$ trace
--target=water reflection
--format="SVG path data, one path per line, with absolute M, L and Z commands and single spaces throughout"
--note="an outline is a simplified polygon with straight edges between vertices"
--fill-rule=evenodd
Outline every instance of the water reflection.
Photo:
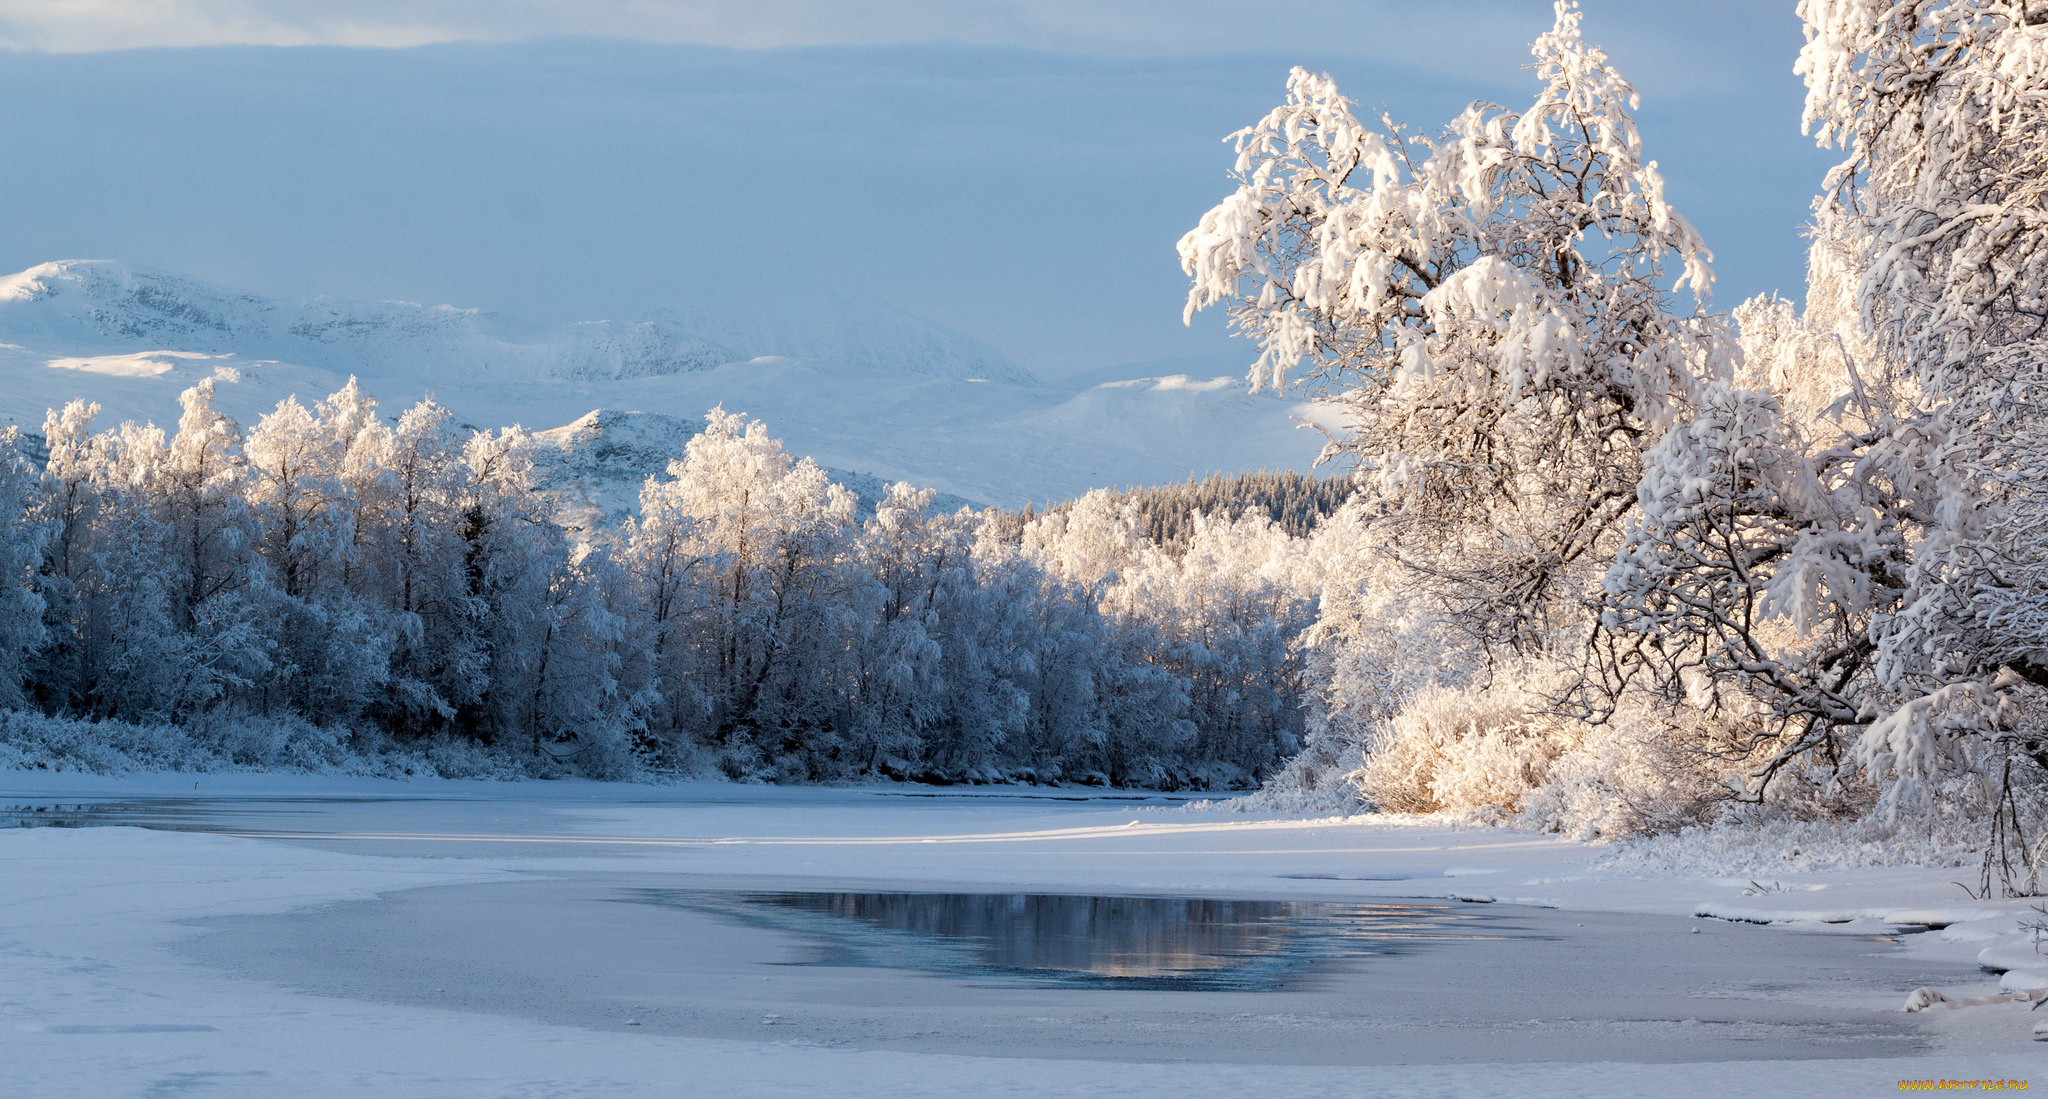
M 1502 937 L 1501 921 L 1459 905 L 1381 904 L 1042 894 L 797 892 L 733 893 L 651 889 L 635 891 L 630 900 L 710 912 L 745 923 L 800 934 L 819 946 L 820 953 L 805 964 L 880 966 L 1031 984 L 1135 989 L 1260 990 L 1287 987 L 1304 979 L 1319 962 L 1391 952 L 1421 941 Z
M 174 799 L 123 799 L 62 802 L 12 802 L 0 806 L 0 826 L 25 828 L 44 827 L 72 828 L 110 826 L 131 826 L 165 830 L 197 830 L 202 812 L 190 804 Z
M 0 828 L 69 828 L 126 826 L 164 831 L 243 834 L 279 831 L 303 826 L 302 820 L 350 806 L 379 804 L 400 799 L 353 797 L 244 796 L 228 797 L 155 796 L 151 797 L 83 797 L 73 800 L 10 800 L 0 804 Z

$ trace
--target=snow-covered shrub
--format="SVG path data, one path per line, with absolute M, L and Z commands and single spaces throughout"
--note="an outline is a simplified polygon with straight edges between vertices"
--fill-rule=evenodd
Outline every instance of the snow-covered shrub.
M 97 720 L 47 716 L 25 711 L 0 711 L 0 749 L 5 749 L 9 766 L 90 772 L 267 770 L 313 772 L 367 770 L 373 765 L 357 751 L 347 730 L 317 726 L 300 719 L 208 714 L 186 723 Z
M 1552 760 L 1541 783 L 1524 798 L 1520 821 L 1526 825 L 1579 838 L 1609 840 L 1669 832 L 1712 819 L 1731 798 L 1726 776 L 1739 770 L 1743 761 L 1713 750 L 1718 734 L 1698 712 L 1655 710 L 1636 698 L 1601 723 L 1577 729 L 1576 744 Z
M 54 717 L 20 710 L 0 710 L 0 769 L 41 769 L 103 774 L 173 771 L 206 772 L 265 771 L 513 780 L 574 774 L 603 779 L 649 778 L 629 743 L 592 738 L 571 757 L 537 756 L 521 746 L 493 745 L 446 733 L 398 740 L 379 730 L 318 725 L 293 716 L 268 716 L 214 712 L 176 723 Z
M 1350 815 L 1371 809 L 1352 776 L 1365 759 L 1362 745 L 1319 739 L 1312 734 L 1305 747 L 1249 795 L 1229 802 L 1230 807 L 1245 812 L 1278 812 L 1317 815 Z
M 1460 687 L 1428 686 L 1417 691 L 1373 734 L 1355 781 L 1363 797 L 1380 811 L 1403 813 L 1452 812 L 1481 819 L 1497 820 L 1521 812 L 1524 800 L 1545 781 L 1552 761 L 1578 744 L 1578 728 L 1570 719 L 1546 712 L 1551 700 L 1543 691 L 1557 676 L 1533 664 L 1503 670 L 1485 684 Z
M 509 751 L 480 743 L 474 739 L 442 733 L 417 739 L 401 746 L 391 762 L 410 759 L 413 773 L 430 776 L 508 781 L 537 777 L 553 777 L 561 772 L 526 751 Z
M 36 712 L 0 710 L 0 750 L 11 767 L 112 774 L 139 770 L 156 771 L 204 769 L 208 760 L 194 749 L 189 731 L 167 724 L 149 724 L 46 716 Z
M 1974 892 L 1997 884 L 1996 875 L 1985 881 L 1987 804 L 1977 776 L 1945 775 L 1936 810 L 1924 817 L 1902 819 L 1871 812 L 1879 788 L 1853 773 L 1837 775 L 1824 765 L 1806 764 L 1787 770 L 1764 804 L 1726 800 L 1703 820 L 1620 845 L 1602 858 L 1602 868 L 1627 872 L 1751 878 L 1768 883 L 1774 875 L 1859 867 L 1914 865 L 1968 868 L 1961 877 Z M 2020 811 L 2029 820 L 2041 820 L 2048 811 L 2048 785 L 2028 774 L 2015 789 Z M 2016 877 L 2023 886 L 2029 875 L 2048 872 L 2041 837 L 2034 835 Z
M 347 729 L 318 726 L 297 717 L 253 717 L 238 715 L 208 714 L 183 724 L 192 751 L 200 758 L 220 760 L 241 769 L 314 772 L 344 770 L 354 755 Z
M 1587 839 L 1612 839 L 1666 831 L 1711 818 L 1731 795 L 1726 776 L 1740 770 L 1745 760 L 1717 719 L 1692 709 L 1662 709 L 1653 698 L 1635 695 L 1596 722 L 1558 709 L 1571 684 L 1570 669 L 1543 662 L 1524 662 L 1499 668 L 1485 683 L 1458 687 L 1432 685 L 1416 691 L 1369 739 L 1362 762 L 1349 776 L 1360 797 L 1383 812 L 1451 813 L 1467 819 L 1519 824 Z

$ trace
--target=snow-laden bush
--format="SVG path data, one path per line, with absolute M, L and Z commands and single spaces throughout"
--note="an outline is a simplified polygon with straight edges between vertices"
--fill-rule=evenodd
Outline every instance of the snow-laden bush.
M 638 776 L 646 770 L 646 761 L 636 752 L 633 739 L 627 731 L 616 726 L 601 726 L 587 729 L 579 733 L 573 752 L 565 762 L 585 777 L 602 780 L 621 780 Z
M 1595 722 L 1560 709 L 1573 684 L 1570 669 L 1540 660 L 1503 665 L 1482 683 L 1456 687 L 1433 685 L 1417 690 L 1369 736 L 1361 763 L 1346 776 L 1361 799 L 1383 812 L 1421 814 L 1444 813 L 1475 821 L 1516 823 L 1586 839 L 1636 836 L 1666 831 L 1709 818 L 1732 795 L 1724 776 L 1740 769 L 1742 759 L 1717 721 L 1687 707 L 1669 711 L 1640 696 L 1627 696 L 1623 705 Z
M 1871 811 L 1879 789 L 1853 771 L 1839 774 L 1824 765 L 1810 765 L 1787 773 L 1773 798 L 1763 804 L 1723 800 L 1705 820 L 1620 845 L 1601 859 L 1603 869 L 1661 875 L 1736 876 L 1771 884 L 1774 875 L 1859 867 L 1911 865 L 1969 868 L 1959 879 L 1974 893 L 1998 884 L 1997 867 L 1986 864 L 1986 823 L 1991 805 L 1975 776 L 1948 775 L 1941 780 L 1939 808 L 1926 816 L 1906 820 Z M 2048 865 L 2048 838 L 2031 834 L 2014 872 L 2015 884 L 2025 886 L 2031 878 L 2037 889 Z M 2014 790 L 2023 818 L 2036 821 L 2048 816 L 2048 785 L 2027 774 Z
M 566 772 L 544 757 L 538 759 L 526 752 L 485 745 L 469 738 L 440 734 L 401 745 L 389 745 L 378 756 L 379 769 L 385 771 L 395 768 L 408 775 L 430 776 L 508 781 L 539 777 L 556 777 Z
M 442 734 L 400 742 L 379 731 L 316 725 L 298 718 L 210 713 L 182 723 L 82 719 L 0 709 L 0 770 L 37 769 L 92 773 L 257 771 L 511 780 L 578 774 L 596 778 L 642 778 L 648 775 L 636 755 L 618 745 L 595 742 L 568 760 Z
M 1417 691 L 1391 718 L 1375 730 L 1367 746 L 1365 761 L 1353 778 L 1362 796 L 1380 811 L 1417 814 L 1449 812 L 1481 819 L 1498 819 L 1521 812 L 1524 799 L 1545 781 L 1551 762 L 1577 744 L 1576 729 L 1571 720 L 1544 712 L 1548 701 L 1541 688 L 1550 676 L 1538 667 L 1526 665 L 1497 675 L 1484 685 L 1460 687 L 1430 686 Z
M 263 770 L 310 772 L 372 770 L 376 766 L 356 749 L 348 732 L 298 720 L 210 714 L 183 724 L 52 717 L 24 711 L 0 711 L 0 766 L 93 772 Z
M 1371 808 L 1351 775 L 1365 759 L 1363 746 L 1354 742 L 1312 734 L 1305 748 L 1249 795 L 1229 803 L 1231 808 L 1246 812 L 1278 812 L 1311 815 L 1351 815 Z
M 199 758 L 187 731 L 167 724 L 149 724 L 53 717 L 22 711 L 0 711 L 0 763 L 11 769 L 30 768 L 104 773 L 192 769 Z
M 1522 821 L 1528 825 L 1582 839 L 1613 839 L 1663 833 L 1712 818 L 1732 795 L 1724 777 L 1742 765 L 1711 749 L 1715 739 L 1697 713 L 1658 712 L 1636 701 L 1597 725 L 1579 727 L 1574 745 L 1551 760 L 1542 782 L 1523 798 Z
M 206 715 L 183 726 L 194 750 L 204 758 L 220 759 L 238 767 L 267 770 L 310 772 L 337 770 L 359 761 L 346 730 L 316 725 L 297 718 L 252 718 L 244 716 Z

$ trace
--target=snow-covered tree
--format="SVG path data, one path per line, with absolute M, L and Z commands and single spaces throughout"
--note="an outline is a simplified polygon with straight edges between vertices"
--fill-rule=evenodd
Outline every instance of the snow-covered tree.
M 693 638 L 694 618 L 708 609 L 710 550 L 697 535 L 696 522 L 675 482 L 651 477 L 641 491 L 639 515 L 626 519 L 614 560 L 620 578 L 614 605 L 631 630 L 633 669 L 625 672 L 630 681 L 651 693 L 650 728 L 670 745 L 687 747 L 710 706 L 708 686 L 696 672 Z
M 166 448 L 161 430 L 129 424 L 98 435 L 91 430 L 99 407 L 76 401 L 48 415 L 43 429 L 48 450 L 41 517 L 51 529 L 50 546 L 40 569 L 39 586 L 46 604 L 47 641 L 33 668 L 33 694 L 47 708 L 94 717 L 154 718 L 187 712 L 190 704 L 218 697 L 217 685 L 199 679 L 197 699 L 192 694 L 190 634 L 181 626 L 182 594 L 171 533 L 155 506 L 156 475 Z
M 251 475 L 239 426 L 214 406 L 214 382 L 209 378 L 180 395 L 182 417 L 165 453 L 151 471 L 151 493 L 167 526 L 176 565 L 183 612 L 190 623 L 207 614 L 209 603 L 226 603 L 245 593 L 255 580 L 257 524 L 250 512 L 248 492 Z
M 352 386 L 309 413 L 296 399 L 286 399 L 250 431 L 245 448 L 252 474 L 246 497 L 260 530 L 257 547 L 268 567 L 269 588 L 259 599 L 261 618 L 272 643 L 273 670 L 261 683 L 261 707 L 312 716 L 323 722 L 349 723 L 374 704 L 388 681 L 394 624 L 347 584 L 356 558 L 358 503 L 344 478 L 349 445 L 361 427 L 333 403 L 354 397 Z
M 47 414 L 43 431 L 48 454 L 45 466 L 45 501 L 39 518 L 49 526 L 51 541 L 38 583 L 46 604 L 46 644 L 32 671 L 33 692 L 44 705 L 60 711 L 90 713 L 91 683 L 96 679 L 98 629 L 93 626 L 99 571 L 95 532 L 101 518 L 103 461 L 95 451 L 103 442 L 91 433 L 100 406 L 76 400 Z
M 2048 296 L 2048 219 L 2042 214 L 2048 16 L 2013 2 L 1806 0 L 1808 43 L 1798 66 L 1808 79 L 1807 121 L 1823 142 L 1846 150 L 1819 200 L 1805 315 L 1770 299 L 1737 310 L 1750 362 L 1739 387 L 1711 386 L 1691 418 L 1652 450 L 1639 493 L 1643 518 L 1607 582 L 1633 657 L 1694 704 L 1731 709 L 1749 728 L 1746 792 L 1755 797 L 1785 766 L 1814 756 L 1834 766 L 1853 753 L 1886 788 L 1889 810 L 1915 800 L 1923 812 L 1941 774 L 1981 764 L 1987 739 L 2015 744 L 2048 766 L 2048 742 L 2038 730 L 2041 687 L 2048 686 L 2046 577 L 2039 464 L 2048 454 L 2048 343 L 2039 336 Z
M 691 686 L 703 700 L 702 741 L 713 747 L 733 774 L 790 774 L 802 778 L 834 769 L 841 746 L 834 721 L 851 631 L 863 578 L 849 567 L 855 500 L 808 459 L 793 459 L 759 422 L 714 409 L 705 430 L 688 441 L 684 458 L 670 464 L 670 480 L 650 483 L 642 495 L 648 511 L 678 520 L 679 554 L 702 561 L 705 591 L 701 609 L 688 622 Z M 681 683 L 666 687 L 671 713 L 687 713 L 691 704 Z
M 1114 781 L 1227 785 L 1262 776 L 1301 745 L 1305 685 L 1299 639 L 1314 619 L 1315 581 L 1302 540 L 1291 539 L 1265 516 L 1191 516 L 1187 540 L 1177 558 L 1143 535 L 1139 500 L 1098 489 L 1026 525 L 1020 537 L 1022 555 L 1069 588 L 1065 599 L 1084 599 L 1100 616 L 1100 655 L 1091 658 L 1089 687 L 1100 708 L 1089 723 L 1103 771 Z
M 35 654 L 48 636 L 43 619 L 46 603 L 38 589 L 37 576 L 51 537 L 51 526 L 43 506 L 41 477 L 25 452 L 19 430 L 10 426 L 0 432 L 0 524 L 0 617 L 0 707 L 19 706 L 24 700 L 23 685 Z
M 1142 568 L 1162 551 L 1144 536 L 1138 501 L 1098 488 L 1082 495 L 1063 508 L 1049 510 L 1044 516 L 1026 526 L 1021 535 L 1022 552 L 1047 571 L 1065 581 L 1103 592 L 1132 570 Z
M 1620 676 L 1642 667 L 1674 697 L 1742 721 L 1762 710 L 1771 718 L 1757 728 L 1757 741 L 1774 740 L 1777 749 L 1754 779 L 1766 780 L 1786 763 L 1821 744 L 1831 728 L 1858 721 L 1860 688 L 1870 655 L 1866 633 L 1886 594 L 1872 588 L 1868 566 L 1887 557 L 1856 505 L 1855 485 L 1834 479 L 1833 492 L 1771 393 L 1723 384 L 1699 394 L 1693 415 L 1651 449 L 1639 488 L 1640 512 L 1606 581 L 1609 598 L 1604 623 L 1611 631 Z
M 264 634 L 256 614 L 259 594 L 268 581 L 256 549 L 259 527 L 246 498 L 251 478 L 239 425 L 215 407 L 212 378 L 180 394 L 182 413 L 177 430 L 161 455 L 139 455 L 149 462 L 138 482 L 156 513 L 164 540 L 182 652 L 175 666 L 184 679 L 180 706 L 207 706 L 257 682 L 272 666 Z
M 483 674 L 474 709 L 460 715 L 474 734 L 491 738 L 501 731 L 521 735 L 533 732 L 523 727 L 532 713 L 531 688 L 557 638 L 558 616 L 576 604 L 560 588 L 571 583 L 561 567 L 568 554 L 565 535 L 549 518 L 547 502 L 534 493 L 531 481 L 531 437 L 516 426 L 496 432 L 474 432 L 464 446 L 456 500 L 464 593 L 474 609 L 478 660 Z
M 346 460 L 345 474 L 357 503 L 357 552 L 352 587 L 392 623 L 394 639 L 390 679 L 380 706 L 385 720 L 400 732 L 417 733 L 454 722 L 461 708 L 474 706 L 483 698 L 489 670 L 483 635 L 485 607 L 471 588 L 463 512 L 470 495 L 460 439 L 445 408 L 425 400 L 404 413 L 393 429 L 364 430 Z
M 976 568 L 987 600 L 990 656 L 1003 653 L 1010 681 L 1022 694 L 1019 726 L 1006 738 L 1011 758 L 1036 777 L 1111 780 L 1107 764 L 1112 727 L 1102 709 L 1106 683 L 1118 673 L 1119 665 L 1108 653 L 1107 624 L 1097 606 L 1094 589 L 1059 578 L 995 532 L 996 523 L 985 521 L 975 546 Z M 1182 714 L 1167 716 L 1184 725 Z
M 1478 102 L 1433 139 L 1386 120 L 1379 130 L 1363 125 L 1329 78 L 1295 69 L 1286 103 L 1236 137 L 1238 188 L 1180 241 L 1181 262 L 1192 279 L 1188 312 L 1223 302 L 1236 329 L 1261 345 L 1253 383 L 1283 384 L 1301 363 L 1347 408 L 1350 430 L 1335 446 L 1360 460 L 1363 487 L 1379 507 L 1378 539 L 1485 642 L 1542 646 L 1578 618 L 1581 599 L 1633 506 L 1641 455 L 1685 408 L 1699 381 L 1728 374 L 1734 345 L 1724 324 L 1674 296 L 1703 297 L 1711 285 L 1709 254 L 1691 225 L 1668 204 L 1656 163 L 1645 158 L 1631 113 L 1637 94 L 1580 35 L 1580 12 L 1561 1 L 1554 26 L 1533 47 L 1543 89 L 1523 112 Z
M 251 429 L 245 448 L 252 478 L 246 497 L 261 530 L 259 547 L 279 588 L 289 597 L 301 598 L 341 579 L 342 567 L 354 540 L 353 516 L 345 504 L 341 475 L 346 443 L 296 400 L 288 397 Z
M 1944 402 L 1977 385 L 1980 370 L 2022 362 L 2048 308 L 2048 106 L 2041 95 L 2048 78 L 2048 13 L 2024 0 L 1801 0 L 1808 40 L 1797 66 L 1808 82 L 1805 122 L 1823 144 L 1840 147 L 1847 155 L 1830 173 L 1819 209 L 1822 224 L 1857 241 L 1858 300 L 1864 319 L 1919 376 L 1927 399 Z
M 947 661 L 944 641 L 956 641 L 964 623 L 957 617 L 960 588 L 971 585 L 972 525 L 961 517 L 932 514 L 933 492 L 896 482 L 864 525 L 859 551 L 859 563 L 876 584 L 869 598 L 878 604 L 863 625 L 845 717 L 847 749 L 863 770 L 875 772 L 884 760 L 924 756 L 955 773 L 988 765 L 990 752 L 1001 740 L 1000 726 L 990 730 L 971 699 L 954 699 L 967 704 L 934 744 L 926 745 L 924 732 L 948 716 L 946 668 L 971 677 L 972 670 Z
M 1120 618 L 1149 623 L 1159 649 L 1149 659 L 1184 682 L 1196 738 L 1187 750 L 1196 762 L 1216 769 L 1210 784 L 1244 782 L 1267 773 L 1301 747 L 1306 698 L 1301 637 L 1314 621 L 1317 583 L 1305 546 L 1260 514 L 1235 517 L 1196 515 L 1189 544 L 1178 560 L 1160 553 L 1126 577 L 1115 596 Z
M 1896 486 L 1891 516 L 1912 555 L 1899 577 L 1898 609 L 1875 622 L 1877 680 L 1893 703 L 1858 743 L 1862 760 L 1914 787 L 1960 756 L 1943 741 L 1960 732 L 2012 739 L 2048 767 L 2048 740 L 2014 708 L 2039 712 L 2048 669 L 2048 543 L 2042 542 L 2042 457 L 2048 454 L 2048 179 L 2048 12 L 2017 0 L 1923 0 L 1915 4 L 1808 0 L 1800 9 L 1809 27 L 1799 66 L 1809 85 L 1806 119 L 1822 142 L 1845 150 L 1818 208 L 1823 228 L 1854 244 L 1855 300 L 1878 357 L 1902 364 L 1909 398 L 1868 444 L 1866 460 Z
M 636 769 L 634 737 L 643 727 L 652 695 L 630 695 L 622 691 L 617 672 L 622 662 L 622 644 L 628 637 L 626 620 L 607 606 L 604 597 L 609 561 L 600 553 L 584 547 L 564 555 L 549 555 L 545 590 L 538 591 L 527 643 L 518 654 L 519 677 L 502 677 L 496 690 L 504 696 L 499 708 L 507 713 L 500 733 L 529 740 L 536 755 L 573 763 L 585 774 L 601 778 L 621 778 Z

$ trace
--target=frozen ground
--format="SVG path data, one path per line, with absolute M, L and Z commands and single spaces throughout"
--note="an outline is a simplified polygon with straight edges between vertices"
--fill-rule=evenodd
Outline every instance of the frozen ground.
M 98 776 L 0 774 L 0 807 L 23 818 L 149 826 L 0 830 L 0 1091 L 32 1095 L 652 1095 L 713 1093 L 1700 1094 L 1896 1092 L 1899 1080 L 2048 1077 L 2026 1005 L 2009 1001 L 1904 1014 L 1906 994 L 1928 984 L 1957 1000 L 1998 997 L 2000 979 L 1979 968 L 1979 952 L 2014 955 L 2020 903 L 1971 903 L 1944 872 L 1904 869 L 1782 875 L 1768 881 L 1625 877 L 1598 868 L 1598 850 L 1518 832 L 1332 820 L 1269 820 L 1155 800 L 883 788 L 849 790 L 402 782 L 254 776 Z M 1057 896 L 997 902 L 1065 913 L 1090 895 L 1304 902 L 1270 910 L 1320 913 L 1307 923 L 1212 926 L 1192 940 L 1171 899 L 1105 965 L 1113 979 L 1073 985 L 956 964 L 974 951 L 918 931 L 916 913 L 892 925 L 759 899 L 817 892 L 959 895 L 950 919 L 986 909 L 984 894 Z M 1128 982 L 1174 933 L 1181 951 L 1273 956 L 1269 981 L 1244 988 Z

